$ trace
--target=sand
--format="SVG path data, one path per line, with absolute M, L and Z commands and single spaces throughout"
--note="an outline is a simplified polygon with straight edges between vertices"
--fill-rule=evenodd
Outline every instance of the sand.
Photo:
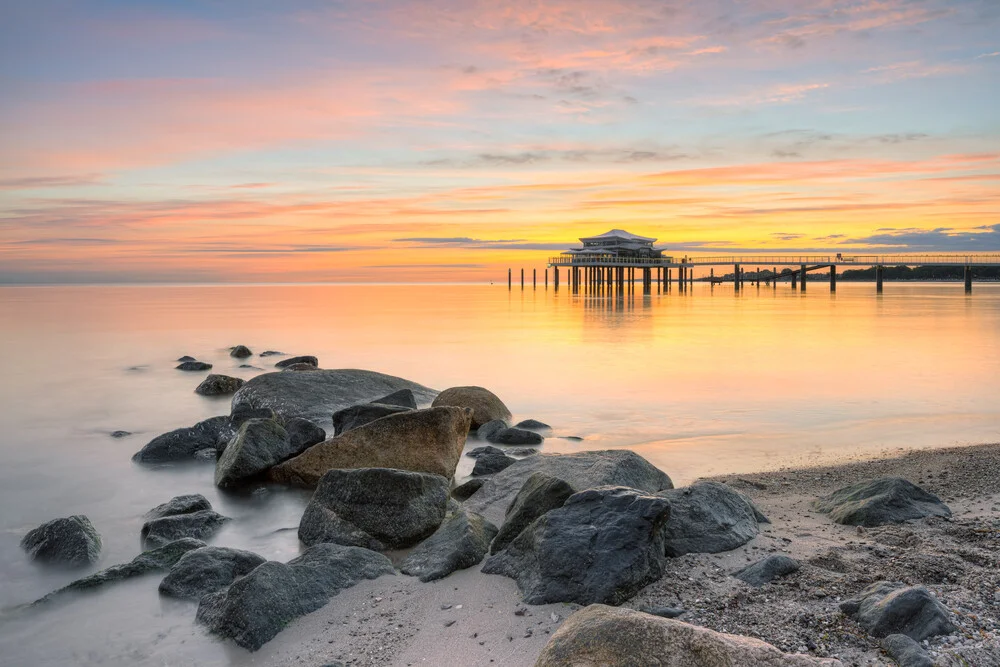
M 687 609 L 681 620 L 718 630 L 760 638 L 786 650 L 840 658 L 847 665 L 890 665 L 894 664 L 858 626 L 839 612 L 838 604 L 879 579 L 926 585 L 952 612 L 958 633 L 926 642 L 931 653 L 941 665 L 1000 665 L 1000 444 L 887 454 L 880 459 L 824 467 L 716 477 L 750 496 L 773 522 L 744 547 L 724 554 L 691 555 L 669 560 L 666 575 L 623 606 L 639 609 L 661 605 Z M 479 573 L 478 566 L 428 584 L 400 575 L 364 582 L 336 596 L 326 607 L 296 621 L 254 655 L 234 655 L 234 664 L 281 665 L 432 665 L 437 666 L 532 665 L 551 634 L 577 605 L 523 605 L 513 580 Z M 941 497 L 953 510 L 952 520 L 930 519 L 870 529 L 840 526 L 810 508 L 813 498 L 851 483 L 886 475 L 903 476 Z M 800 571 L 756 590 L 733 578 L 730 574 L 770 553 L 784 553 L 802 562 Z

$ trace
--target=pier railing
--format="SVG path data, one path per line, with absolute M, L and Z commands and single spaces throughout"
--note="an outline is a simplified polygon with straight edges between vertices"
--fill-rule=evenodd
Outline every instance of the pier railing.
M 618 266 L 633 267 L 677 267 L 733 265 L 780 265 L 784 266 L 805 265 L 870 266 L 1000 266 L 1000 253 L 980 253 L 976 254 L 894 254 L 872 255 L 771 255 L 712 256 L 643 258 L 622 258 L 609 255 L 599 256 L 565 255 L 548 258 L 548 265 L 556 267 Z

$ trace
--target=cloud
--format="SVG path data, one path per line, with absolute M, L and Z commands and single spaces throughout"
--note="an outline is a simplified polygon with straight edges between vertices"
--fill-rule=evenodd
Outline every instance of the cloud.
M 985 53 L 979 55 L 974 58 L 976 59 L 982 59 L 989 58 L 1000 57 L 1000 50 L 995 52 Z
M 565 243 L 528 242 L 522 239 L 506 239 L 488 240 L 465 237 L 413 237 L 411 238 L 395 238 L 392 242 L 431 246 L 441 246 L 474 249 L 501 250 L 564 250 L 569 246 Z
M 51 188 L 60 188 L 101 184 L 102 178 L 100 174 L 80 174 L 78 175 L 21 177 L 0 179 L 0 190 L 21 190 Z
M 841 241 L 845 244 L 865 244 L 906 250 L 966 252 L 974 253 L 1000 250 L 1000 224 L 979 227 L 979 231 L 971 231 L 942 228 L 928 230 L 908 228 L 901 229 L 883 228 L 880 233 Z

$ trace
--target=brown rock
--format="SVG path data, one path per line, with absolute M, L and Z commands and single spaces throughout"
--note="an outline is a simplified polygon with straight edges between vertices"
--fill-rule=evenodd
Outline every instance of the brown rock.
M 446 389 L 433 400 L 432 407 L 447 406 L 470 408 L 473 412 L 471 428 L 476 429 L 492 420 L 502 420 L 509 426 L 512 419 L 512 414 L 506 406 L 495 394 L 484 388 L 476 386 L 463 386 Z
M 428 409 L 404 412 L 381 418 L 315 445 L 301 454 L 271 469 L 268 475 L 272 481 L 310 488 L 315 487 L 323 475 L 331 469 L 386 468 L 436 474 L 449 479 L 453 477 L 464 446 L 472 417 L 472 410 L 456 407 L 436 407 Z

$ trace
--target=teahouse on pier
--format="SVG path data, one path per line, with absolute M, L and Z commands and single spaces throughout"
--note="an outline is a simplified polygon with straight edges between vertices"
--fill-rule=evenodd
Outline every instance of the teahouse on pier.
M 1000 253 L 986 254 L 939 254 L 825 255 L 742 255 L 695 257 L 665 255 L 666 249 L 654 247 L 656 239 L 637 235 L 620 229 L 613 229 L 600 235 L 580 238 L 581 247 L 568 249 L 559 256 L 548 258 L 544 284 L 548 286 L 548 268 L 553 269 L 554 287 L 559 289 L 561 269 L 565 268 L 567 279 L 572 290 L 602 291 L 615 289 L 633 291 L 638 275 L 645 293 L 649 293 L 655 281 L 668 291 L 674 283 L 683 291 L 694 282 L 694 268 L 708 267 L 710 283 L 733 282 L 736 290 L 742 289 L 747 281 L 746 266 L 756 266 L 749 280 L 758 284 L 762 281 L 775 285 L 780 280 L 790 281 L 793 289 L 806 290 L 808 272 L 823 269 L 828 269 L 830 291 L 836 291 L 838 267 L 875 268 L 876 292 L 883 292 L 883 275 L 885 267 L 918 266 L 963 268 L 965 292 L 971 292 L 974 269 L 982 267 L 1000 267 Z M 715 277 L 715 267 L 733 268 L 732 277 Z M 508 269 L 508 287 L 512 287 L 512 274 Z M 537 286 L 537 270 L 533 274 L 533 285 Z M 524 288 L 524 272 L 522 268 L 520 285 Z M 777 267 L 784 267 L 780 274 Z

